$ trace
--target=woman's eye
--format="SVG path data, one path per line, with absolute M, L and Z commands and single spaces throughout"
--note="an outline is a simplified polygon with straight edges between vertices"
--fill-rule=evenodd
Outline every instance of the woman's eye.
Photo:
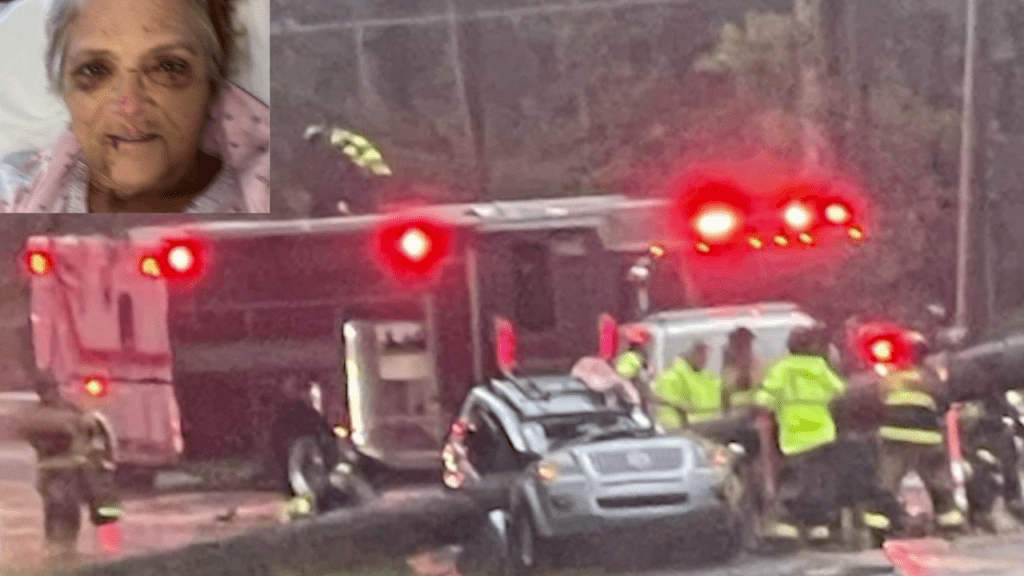
M 91 79 L 100 77 L 107 72 L 106 67 L 101 64 L 95 63 L 90 63 L 82 66 L 78 69 L 77 74 L 82 77 Z
M 162 62 L 158 65 L 158 69 L 162 72 L 180 74 L 188 71 L 188 65 L 182 61 L 174 60 L 167 60 Z
M 159 62 L 151 69 L 150 78 L 158 84 L 170 87 L 180 87 L 188 84 L 191 79 L 191 67 L 187 62 L 177 59 L 167 59 Z

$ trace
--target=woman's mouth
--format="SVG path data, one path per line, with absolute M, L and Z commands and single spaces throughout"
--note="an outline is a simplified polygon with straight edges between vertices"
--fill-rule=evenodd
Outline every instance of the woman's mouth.
M 121 145 L 132 146 L 147 143 L 156 139 L 156 135 L 148 134 L 150 135 L 140 135 L 136 137 L 113 136 L 109 136 L 113 147 L 116 151 Z

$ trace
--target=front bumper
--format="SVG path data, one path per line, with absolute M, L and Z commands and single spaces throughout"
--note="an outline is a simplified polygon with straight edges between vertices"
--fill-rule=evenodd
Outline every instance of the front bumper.
M 648 524 L 674 526 L 681 522 L 729 520 L 738 513 L 740 484 L 735 475 L 723 469 L 706 468 L 690 470 L 684 475 L 679 474 L 610 480 L 595 480 L 583 477 L 572 479 L 568 478 L 550 483 L 532 482 L 526 487 L 525 497 L 539 535 L 546 538 L 600 532 Z

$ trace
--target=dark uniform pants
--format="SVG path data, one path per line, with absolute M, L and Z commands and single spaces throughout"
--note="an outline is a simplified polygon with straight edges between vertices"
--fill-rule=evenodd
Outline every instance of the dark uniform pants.
M 81 509 L 82 497 L 78 471 L 63 469 L 46 469 L 38 471 L 38 488 L 43 504 L 44 533 L 46 542 L 57 547 L 60 552 L 69 552 L 75 548 L 81 524 Z
M 959 528 L 963 522 L 953 496 L 953 480 L 944 444 L 922 444 L 884 440 L 879 441 L 878 478 L 880 493 L 869 515 L 880 515 L 884 517 L 887 525 L 879 525 L 869 520 L 869 526 L 883 532 L 898 531 L 902 529 L 901 519 L 903 511 L 897 500 L 904 477 L 911 471 L 917 472 L 930 496 L 939 526 L 945 528 Z
M 1005 430 L 992 430 L 981 433 L 969 433 L 967 444 L 969 452 L 967 456 L 972 465 L 973 473 L 967 483 L 967 490 L 971 517 L 986 516 L 991 513 L 996 499 L 1001 495 L 1007 505 L 1020 507 L 1022 498 L 1018 462 L 1018 455 L 1012 434 Z M 994 479 L 997 473 L 1002 479 L 1001 485 Z M 995 461 L 990 461 L 993 456 Z
M 779 478 L 779 498 L 790 518 L 798 523 L 808 527 L 825 526 L 832 526 L 838 521 L 838 486 L 835 470 L 835 445 L 829 444 L 803 453 L 787 457 Z

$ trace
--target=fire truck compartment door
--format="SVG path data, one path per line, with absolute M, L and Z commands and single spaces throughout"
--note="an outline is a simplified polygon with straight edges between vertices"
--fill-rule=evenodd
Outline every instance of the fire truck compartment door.
M 354 442 L 362 451 L 396 466 L 421 467 L 438 460 L 445 426 L 441 410 L 435 365 L 435 348 L 424 322 L 414 321 L 352 321 L 344 324 L 345 367 Z

